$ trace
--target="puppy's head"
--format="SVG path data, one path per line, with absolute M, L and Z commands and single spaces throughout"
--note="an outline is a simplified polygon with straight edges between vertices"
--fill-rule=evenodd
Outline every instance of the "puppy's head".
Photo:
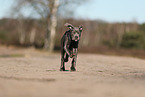
M 83 29 L 82 30 L 82 26 L 76 27 L 75 27 L 72 25 L 68 23 L 66 23 L 65 26 L 67 26 L 71 32 L 71 39 L 75 41 L 79 41 L 81 36 L 81 33 Z

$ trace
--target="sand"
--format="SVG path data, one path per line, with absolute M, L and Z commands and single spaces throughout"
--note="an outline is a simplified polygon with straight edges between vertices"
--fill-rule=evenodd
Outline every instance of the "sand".
M 43 52 L 43 54 L 39 53 L 32 53 L 31 50 L 27 52 L 27 50 L 25 51 L 17 50 L 18 53 L 24 54 L 24 56 L 13 56 L 15 57 L 9 56 L 6 57 L 2 56 L 0 58 L 0 97 L 145 97 L 145 60 L 136 58 L 127 57 L 111 56 L 92 54 L 78 54 L 77 67 L 77 71 L 73 72 L 69 71 L 71 64 L 71 58 L 66 65 L 66 69 L 69 70 L 64 72 L 59 71 L 60 63 L 60 53 L 52 54 L 48 54 Z M 16 50 L 9 50 L 9 52 L 16 52 Z M 2 53 L 2 49 L 0 54 L 6 54 L 6 51 Z

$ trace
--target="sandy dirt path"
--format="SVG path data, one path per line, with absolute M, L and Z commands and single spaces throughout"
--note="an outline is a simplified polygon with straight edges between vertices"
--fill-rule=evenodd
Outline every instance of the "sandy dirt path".
M 103 55 L 89 54 L 79 54 L 77 64 L 77 72 L 72 72 L 68 71 L 62 72 L 59 71 L 60 63 L 60 54 L 53 54 L 45 55 L 33 54 L 32 56 L 16 57 L 0 57 L 0 97 L 145 97 L 145 60 L 141 59 L 125 57 L 107 56 Z M 66 69 L 69 70 L 70 68 L 70 62 L 66 64 Z

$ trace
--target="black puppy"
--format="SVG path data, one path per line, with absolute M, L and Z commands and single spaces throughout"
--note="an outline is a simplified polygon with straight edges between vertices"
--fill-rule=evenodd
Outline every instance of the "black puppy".
M 65 26 L 69 27 L 69 30 L 65 32 L 61 40 L 61 64 L 60 71 L 65 71 L 65 66 L 64 62 L 68 62 L 68 59 L 69 57 L 74 59 L 72 61 L 71 71 L 76 71 L 75 66 L 76 68 L 76 62 L 77 56 L 78 46 L 81 35 L 82 30 L 82 26 L 78 27 L 75 27 L 68 23 L 66 23 Z

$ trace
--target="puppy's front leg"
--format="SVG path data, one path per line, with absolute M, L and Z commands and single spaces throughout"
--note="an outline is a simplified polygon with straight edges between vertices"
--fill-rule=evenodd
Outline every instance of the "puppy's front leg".
M 77 56 L 78 55 L 74 56 L 72 62 L 71 71 L 76 71 L 75 67 L 76 67 Z
M 77 51 L 78 49 L 77 48 L 73 48 L 72 52 L 73 56 L 77 55 Z
M 73 48 L 73 54 L 72 52 L 73 57 L 71 69 L 71 71 L 76 71 L 75 67 L 76 67 L 77 55 L 77 48 Z

